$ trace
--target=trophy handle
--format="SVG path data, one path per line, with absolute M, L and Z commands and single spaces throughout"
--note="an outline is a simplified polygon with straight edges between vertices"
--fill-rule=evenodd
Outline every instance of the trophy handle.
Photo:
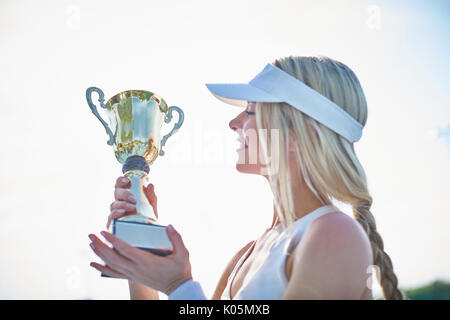
M 103 120 L 99 114 L 95 105 L 92 101 L 92 92 L 94 91 L 98 93 L 99 97 L 98 101 L 100 102 L 100 106 L 105 109 L 108 107 L 104 104 L 105 99 L 104 98 L 104 94 L 102 90 L 96 87 L 89 87 L 86 91 L 86 98 L 90 108 L 93 114 L 97 117 L 104 127 L 110 139 L 107 142 L 108 145 L 113 145 L 115 141 L 114 135 L 113 134 L 107 123 Z
M 168 123 L 171 121 L 172 117 L 172 111 L 176 111 L 178 113 L 179 117 L 178 121 L 174 126 L 172 130 L 162 138 L 160 145 L 160 148 L 159 155 L 162 156 L 166 153 L 162 150 L 162 148 L 165 144 L 167 139 L 179 129 L 183 123 L 184 119 L 184 113 L 179 107 L 175 106 L 170 106 L 172 107 L 169 107 L 167 116 L 164 121 L 166 122 L 164 123 Z

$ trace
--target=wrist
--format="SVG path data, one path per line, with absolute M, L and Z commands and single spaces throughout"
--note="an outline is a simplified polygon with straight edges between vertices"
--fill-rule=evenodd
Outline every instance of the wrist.
M 196 281 L 195 281 L 191 278 L 183 282 L 168 294 L 168 300 L 207 300 L 206 296 L 205 296 L 200 284 Z
M 192 276 L 190 275 L 186 277 L 181 279 L 177 280 L 170 284 L 166 291 L 166 293 L 168 296 L 175 290 L 184 283 L 188 281 L 193 280 Z

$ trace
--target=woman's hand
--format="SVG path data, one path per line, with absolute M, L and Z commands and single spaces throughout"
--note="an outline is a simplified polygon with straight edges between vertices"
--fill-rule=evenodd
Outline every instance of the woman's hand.
M 120 176 L 116 181 L 114 195 L 115 201 L 111 203 L 110 208 L 110 216 L 109 214 L 106 227 L 108 229 L 112 220 L 117 219 L 123 216 L 132 214 L 136 214 L 136 200 L 132 193 L 129 189 L 131 186 L 131 182 L 126 176 Z M 158 218 L 157 205 L 157 197 L 154 191 L 154 185 L 150 183 L 147 187 L 142 187 L 144 188 L 144 192 L 149 202 L 152 207 L 157 218 Z
M 189 253 L 184 244 L 180 234 L 170 225 L 165 229 L 173 247 L 173 251 L 170 255 L 163 257 L 138 249 L 126 243 L 115 236 L 105 231 L 101 232 L 102 236 L 114 246 L 111 248 L 94 235 L 90 233 L 89 237 L 92 241 L 91 246 L 95 254 L 105 262 L 106 266 L 93 262 L 90 265 L 104 274 L 114 277 L 125 278 L 145 285 L 168 295 L 181 284 L 186 281 L 192 279 L 189 257 Z

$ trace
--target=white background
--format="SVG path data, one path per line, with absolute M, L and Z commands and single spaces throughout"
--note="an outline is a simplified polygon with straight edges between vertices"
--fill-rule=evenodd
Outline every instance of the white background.
M 450 219 L 449 122 L 449 5 L 447 1 L 372 1 L 241 1 L 4 1 L 0 1 L 0 200 L 0 299 L 129 299 L 126 281 L 102 278 L 88 263 L 97 259 L 90 249 L 87 234 L 104 230 L 115 180 L 121 173 L 121 166 L 115 159 L 103 128 L 88 108 L 84 92 L 89 85 L 102 88 L 107 98 L 126 89 L 144 89 L 158 93 L 171 105 L 181 106 L 185 114 L 185 125 L 166 143 L 166 156 L 157 159 L 151 169 L 150 176 L 159 199 L 159 211 L 162 224 L 172 223 L 181 233 L 190 252 L 194 278 L 201 282 L 207 295 L 211 295 L 225 266 L 233 254 L 247 242 L 258 237 L 272 222 L 273 207 L 270 189 L 262 177 L 239 174 L 235 169 L 236 135 L 229 129 L 228 122 L 240 111 L 215 99 L 203 84 L 218 82 L 247 82 L 275 58 L 292 55 L 325 55 L 347 64 L 358 75 L 368 100 L 369 118 L 362 138 L 355 147 L 368 176 L 369 188 L 374 200 L 372 211 L 402 289 L 439 279 L 450 280 L 450 236 L 448 230 Z M 167 124 L 162 133 L 171 130 Z

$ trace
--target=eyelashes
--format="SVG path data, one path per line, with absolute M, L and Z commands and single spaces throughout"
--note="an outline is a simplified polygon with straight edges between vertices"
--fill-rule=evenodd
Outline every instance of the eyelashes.
M 246 111 L 247 115 L 254 115 L 257 113 L 254 112 Z

